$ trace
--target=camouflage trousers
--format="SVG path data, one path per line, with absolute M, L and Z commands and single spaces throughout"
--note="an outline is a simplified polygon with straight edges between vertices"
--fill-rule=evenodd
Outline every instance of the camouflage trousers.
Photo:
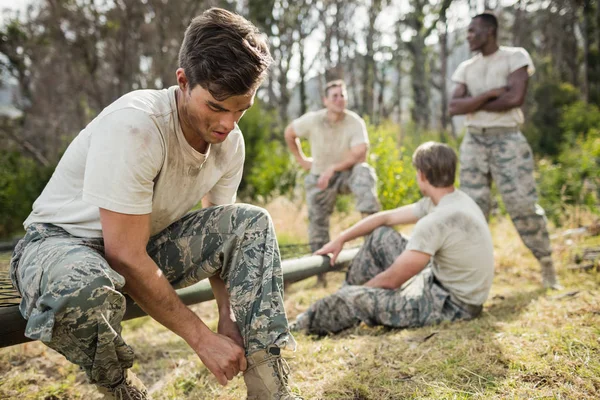
M 316 186 L 320 175 L 308 174 L 305 179 L 305 186 L 309 217 L 309 240 L 312 251 L 316 251 L 330 240 L 329 234 L 330 218 L 335 206 L 337 194 L 353 194 L 356 202 L 355 208 L 360 212 L 369 214 L 377 212 L 381 209 L 377 196 L 377 179 L 374 168 L 365 163 L 355 164 L 352 169 L 334 173 L 327 188 L 323 191 Z
M 110 267 L 104 257 L 103 239 L 74 237 L 59 227 L 49 224 L 34 224 L 28 227 L 26 235 L 17 245 L 11 264 L 11 277 L 15 286 L 22 296 L 20 310 L 27 323 L 25 336 L 40 340 L 83 369 L 92 382 L 105 386 L 113 386 L 121 381 L 126 370 L 133 365 L 134 351 L 121 337 L 121 322 L 125 312 L 126 298 L 122 291 L 126 280 Z M 217 274 L 223 279 L 230 296 L 230 303 L 243 339 L 247 355 L 273 344 L 281 348 L 295 349 L 295 342 L 289 331 L 283 301 L 283 283 L 279 250 L 271 219 L 266 211 L 257 207 L 242 204 L 207 208 L 188 214 L 149 240 L 146 250 L 175 288 L 181 288 Z
M 525 137 L 519 132 L 486 135 L 467 133 L 464 138 L 460 148 L 460 189 L 473 198 L 488 218 L 490 213 L 491 203 L 491 184 L 494 180 L 505 205 L 506 209 L 523 241 L 538 260 L 551 255 L 551 249 L 544 210 L 537 203 L 536 185 L 533 174 L 534 166 L 534 161 L 531 149 Z
M 367 236 L 363 245 L 351 263 L 344 285 L 337 292 L 314 303 L 306 312 L 307 323 L 304 328 L 310 333 L 322 335 L 329 333 L 335 333 L 363 322 L 371 326 L 380 325 L 395 328 L 409 328 L 436 324 L 445 321 L 474 318 L 481 311 L 481 307 L 473 307 L 469 310 L 458 304 L 451 294 L 436 279 L 429 265 L 400 288 L 393 290 L 360 286 L 392 265 L 394 261 L 406 248 L 408 240 L 390 227 L 379 227 Z

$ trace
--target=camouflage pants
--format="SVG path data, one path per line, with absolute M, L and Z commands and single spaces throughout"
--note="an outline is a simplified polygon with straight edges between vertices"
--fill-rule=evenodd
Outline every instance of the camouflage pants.
M 125 312 L 126 298 L 122 292 L 126 280 L 110 267 L 104 257 L 103 239 L 73 237 L 61 228 L 48 224 L 32 224 L 17 246 L 11 262 L 11 278 L 22 296 L 20 310 L 27 323 L 25 335 L 33 339 L 39 339 L 85 370 L 92 383 L 111 386 L 120 382 L 126 369 L 132 366 L 134 353 L 121 336 L 121 321 Z M 283 281 L 278 246 L 270 217 L 265 210 L 249 205 L 231 205 L 208 208 L 188 214 L 149 240 L 147 251 L 174 287 L 180 288 L 217 274 L 223 279 L 230 295 L 230 302 L 248 354 L 275 344 L 281 348 L 295 348 L 295 342 L 289 331 L 283 301 Z
M 405 283 L 401 288 L 393 290 L 360 286 L 389 267 L 404 250 L 408 241 L 399 233 L 388 227 L 380 227 L 373 231 L 366 239 L 364 244 L 352 262 L 344 284 L 337 292 L 312 304 L 305 314 L 308 319 L 308 332 L 316 334 L 335 333 L 363 322 L 369 325 L 381 325 L 394 328 L 409 328 L 436 324 L 445 321 L 474 318 L 477 313 L 470 313 L 451 299 L 451 295 L 435 278 L 429 266 Z
M 493 179 L 504 202 L 506 209 L 523 241 L 538 260 L 551 254 L 550 242 L 546 224 L 545 211 L 537 203 L 537 196 L 535 182 L 533 175 L 534 163 L 531 149 L 524 136 L 519 132 L 488 135 L 466 133 L 460 148 L 460 189 L 474 199 L 488 218 L 491 206 L 491 184 Z
M 356 208 L 359 212 L 371 214 L 380 211 L 376 188 L 377 180 L 374 169 L 364 162 L 354 165 L 352 169 L 335 173 L 325 190 L 321 190 L 316 186 L 320 175 L 308 174 L 305 179 L 305 186 L 309 216 L 309 240 L 312 251 L 316 251 L 330 240 L 329 233 L 330 216 L 334 210 L 337 194 L 353 194 L 356 201 Z

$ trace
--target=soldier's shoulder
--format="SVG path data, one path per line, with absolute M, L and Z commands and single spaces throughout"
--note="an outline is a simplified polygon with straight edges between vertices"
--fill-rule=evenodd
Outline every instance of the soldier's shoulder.
M 355 112 L 348 109 L 345 110 L 345 115 L 353 120 L 357 121 L 362 123 L 364 121 L 362 117 L 358 114 Z
M 529 55 L 529 53 L 525 48 L 521 47 L 504 46 L 500 46 L 500 51 L 509 55 L 520 53 Z

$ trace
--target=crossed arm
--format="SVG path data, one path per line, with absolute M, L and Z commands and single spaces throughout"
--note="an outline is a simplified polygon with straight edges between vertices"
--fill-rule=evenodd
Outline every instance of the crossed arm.
M 466 85 L 462 83 L 457 85 L 454 91 L 448 110 L 450 115 L 461 115 L 470 113 L 481 110 L 485 111 L 500 112 L 509 110 L 516 107 L 520 107 L 523 104 L 527 90 L 528 80 L 527 65 L 515 71 L 509 75 L 507 86 L 498 88 L 492 89 L 477 96 L 470 96 Z
M 412 204 L 392 210 L 379 212 L 368 217 L 360 221 L 350 228 L 341 233 L 338 237 L 321 248 L 315 254 L 320 255 L 331 254 L 331 265 L 333 265 L 343 247 L 345 242 L 349 241 L 361 236 L 367 235 L 380 226 L 390 226 L 404 224 L 411 224 L 416 223 L 418 219 L 413 212 L 414 204 Z M 413 276 L 420 272 L 428 263 L 431 255 L 422 252 L 411 250 L 406 250 L 399 256 L 395 260 L 391 266 L 364 284 L 365 286 L 377 288 L 392 289 L 398 288 Z
M 177 294 L 158 266 L 146 252 L 146 247 L 150 234 L 150 215 L 128 215 L 100 209 L 100 216 L 104 239 L 106 258 L 112 268 L 127 280 L 124 289 L 148 315 L 184 339 L 223 386 L 241 371 L 247 368 L 244 349 L 239 343 L 241 339 L 223 332 L 213 333 L 195 313 L 182 303 Z M 224 285 L 219 277 L 213 289 L 219 305 L 220 315 L 219 328 L 221 328 L 221 319 L 229 317 L 229 301 Z M 222 314 L 226 311 L 227 315 Z

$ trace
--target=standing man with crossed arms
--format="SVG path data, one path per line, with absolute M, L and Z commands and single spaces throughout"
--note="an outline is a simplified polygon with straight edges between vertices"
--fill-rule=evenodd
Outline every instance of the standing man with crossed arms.
M 495 181 L 508 212 L 523 241 L 540 263 L 544 287 L 557 289 L 561 287 L 556 276 L 551 254 L 551 249 L 544 210 L 538 205 L 535 181 L 533 175 L 534 161 L 531 149 L 519 128 L 525 119 L 520 108 L 526 96 L 528 80 L 535 70 L 528 52 L 522 48 L 499 46 L 497 42 L 498 21 L 492 14 L 484 13 L 474 17 L 469 25 L 467 38 L 471 51 L 480 53 L 459 65 L 452 78 L 456 85 L 449 108 L 450 115 L 466 115 L 467 132 L 460 149 L 460 177 L 461 189 L 475 200 L 488 218 L 491 206 L 490 190 L 492 180 Z
M 313 253 L 329 241 L 329 224 L 338 194 L 352 193 L 356 200 L 356 209 L 365 216 L 381 210 L 376 191 L 377 178 L 374 169 L 365 162 L 368 150 L 369 142 L 366 126 L 362 118 L 355 113 L 346 109 L 347 95 L 345 84 L 341 79 L 327 83 L 323 100 L 325 108 L 318 111 L 307 113 L 289 124 L 285 131 L 285 140 L 292 153 L 302 168 L 310 172 L 305 179 L 305 186 L 309 217 L 309 242 Z M 307 138 L 310 144 L 312 157 L 306 157 L 301 148 L 299 138 Z M 324 277 L 320 274 L 319 281 L 325 283 Z

